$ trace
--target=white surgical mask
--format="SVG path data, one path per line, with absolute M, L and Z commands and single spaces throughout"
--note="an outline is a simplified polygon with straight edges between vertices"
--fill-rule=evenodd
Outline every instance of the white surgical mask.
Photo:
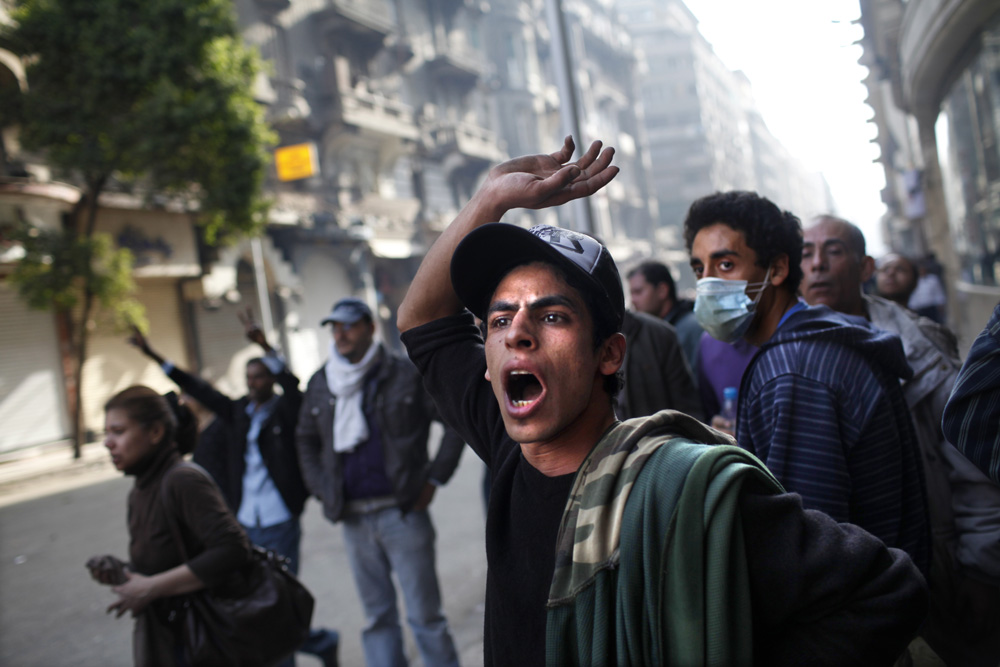
M 697 320 L 704 330 L 719 341 L 733 343 L 744 335 L 753 320 L 756 308 L 763 292 L 769 284 L 771 270 L 769 266 L 765 279 L 759 283 L 749 283 L 744 280 L 728 280 L 717 278 L 703 278 L 697 281 L 694 311 Z M 747 293 L 748 289 L 757 292 L 752 300 Z

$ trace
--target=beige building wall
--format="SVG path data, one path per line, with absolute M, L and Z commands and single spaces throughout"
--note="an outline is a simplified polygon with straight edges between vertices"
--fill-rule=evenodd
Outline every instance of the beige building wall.
M 126 343 L 127 333 L 115 331 L 111 324 L 99 317 L 97 327 L 91 333 L 87 360 L 83 369 L 83 402 L 84 428 L 99 436 L 103 431 L 103 405 L 116 392 L 136 384 L 146 385 L 160 392 L 170 391 L 174 386 L 159 368 L 137 350 Z M 145 307 L 150 326 L 150 337 L 155 349 L 168 359 L 183 360 L 187 358 L 182 310 L 177 280 L 159 278 L 138 280 L 139 299 Z

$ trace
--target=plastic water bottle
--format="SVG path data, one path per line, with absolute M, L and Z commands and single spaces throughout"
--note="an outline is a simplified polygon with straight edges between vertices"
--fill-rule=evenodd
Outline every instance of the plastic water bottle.
M 738 387 L 725 387 L 723 391 L 723 403 L 721 409 L 720 416 L 727 420 L 735 426 L 736 418 L 738 391 Z

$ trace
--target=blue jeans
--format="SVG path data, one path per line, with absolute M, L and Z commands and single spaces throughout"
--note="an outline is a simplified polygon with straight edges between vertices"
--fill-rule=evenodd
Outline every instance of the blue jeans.
M 272 526 L 264 527 L 243 526 L 251 542 L 289 558 L 289 570 L 294 574 L 298 574 L 300 555 L 301 527 L 299 519 L 294 517 L 289 520 Z M 339 642 L 339 634 L 334 630 L 319 628 L 312 628 L 308 637 L 298 650 L 313 655 L 320 655 Z M 294 655 L 280 663 L 278 667 L 294 667 Z
M 415 511 L 404 514 L 396 507 L 344 518 L 344 540 L 356 586 L 364 608 L 367 622 L 361 636 L 366 662 L 369 667 L 401 667 L 408 664 L 403 651 L 403 637 L 398 614 L 396 593 L 391 574 L 395 571 L 404 597 L 407 617 L 425 667 L 458 666 L 458 656 L 443 613 L 435 563 L 435 532 L 427 511 Z

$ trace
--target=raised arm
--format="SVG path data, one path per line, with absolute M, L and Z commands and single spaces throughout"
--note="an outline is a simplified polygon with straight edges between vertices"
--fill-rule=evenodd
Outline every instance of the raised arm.
M 397 313 L 397 324 L 401 332 L 461 311 L 462 307 L 451 284 L 450 271 L 451 258 L 459 242 L 471 231 L 487 223 L 499 221 L 506 212 L 514 208 L 540 209 L 559 205 L 578 198 L 588 196 L 602 188 L 618 174 L 618 168 L 610 165 L 615 150 L 610 147 L 601 152 L 602 143 L 596 140 L 578 161 L 570 162 L 575 146 L 571 137 L 567 137 L 562 147 L 554 153 L 514 158 L 491 169 L 484 183 L 427 253 Z
M 267 340 L 262 328 L 256 321 L 254 317 L 252 308 L 247 307 L 245 313 L 237 311 L 237 315 L 239 320 L 244 327 L 246 337 L 250 341 L 260 346 L 265 354 L 275 354 L 276 352 Z
M 246 337 L 249 341 L 258 345 L 264 352 L 265 362 L 278 384 L 283 388 L 283 399 L 279 404 L 278 410 L 289 413 L 285 416 L 294 424 L 297 419 L 302 402 L 303 393 L 299 387 L 299 379 L 288 366 L 286 361 L 268 341 L 264 332 L 259 323 L 255 319 L 251 308 L 247 307 L 245 313 L 237 312 L 238 317 L 244 328 Z
M 132 325 L 132 335 L 126 340 L 129 344 L 135 347 L 158 365 L 161 366 L 165 363 L 165 359 L 151 347 L 148 340 L 137 326 Z

